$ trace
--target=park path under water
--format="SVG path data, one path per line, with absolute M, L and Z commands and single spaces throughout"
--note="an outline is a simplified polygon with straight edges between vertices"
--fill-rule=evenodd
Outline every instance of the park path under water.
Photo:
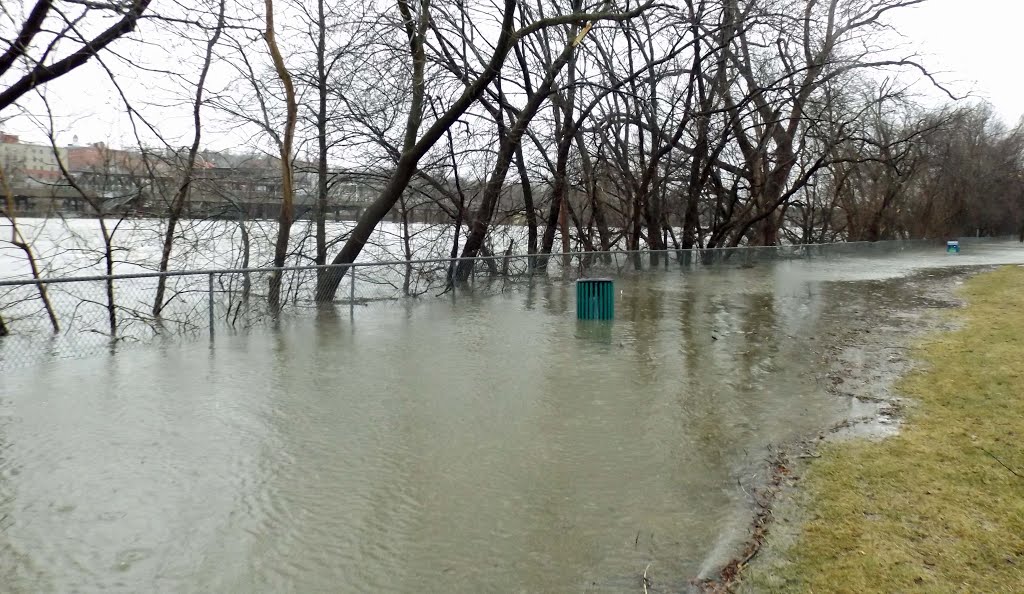
M 877 319 L 881 329 L 927 303 L 909 280 L 926 274 L 956 279 L 938 268 L 1024 262 L 1024 247 L 988 243 L 957 256 L 925 252 L 870 258 L 798 261 L 693 272 L 649 272 L 616 280 L 617 318 L 611 325 L 575 321 L 572 284 L 546 283 L 499 296 L 437 300 L 336 315 L 326 314 L 204 343 L 123 350 L 112 356 L 55 362 L 7 373 L 0 385 L 0 582 L 10 591 L 583 592 L 641 592 L 640 576 L 648 566 L 652 592 L 677 592 L 727 558 L 746 534 L 751 504 L 741 479 L 760 466 L 770 445 L 787 443 L 872 409 L 863 403 L 829 394 L 822 382 L 821 356 L 851 324 Z

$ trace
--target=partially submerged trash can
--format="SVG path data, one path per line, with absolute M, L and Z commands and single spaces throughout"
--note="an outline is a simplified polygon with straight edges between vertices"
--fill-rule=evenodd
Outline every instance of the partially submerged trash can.
M 960 248 L 959 241 L 951 240 L 952 241 L 947 241 L 946 245 L 946 249 L 947 253 L 960 253 Z
M 614 290 L 612 278 L 595 278 L 593 279 L 580 279 L 576 281 L 577 313 L 578 319 L 599 320 L 611 320 L 614 316 Z

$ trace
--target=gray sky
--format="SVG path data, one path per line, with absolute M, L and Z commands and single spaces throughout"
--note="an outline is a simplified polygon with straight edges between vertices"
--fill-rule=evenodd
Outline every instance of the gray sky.
M 941 80 L 950 85 L 959 96 L 969 92 L 990 102 L 1008 125 L 1014 125 L 1024 112 L 1024 84 L 1020 67 L 1024 37 L 1021 26 L 1024 21 L 1024 3 L 1020 0 L 929 0 L 921 5 L 894 12 L 892 22 L 905 36 L 908 42 L 923 54 L 923 62 L 934 71 L 942 71 Z
M 1024 83 L 1019 75 L 1020 47 L 1024 34 L 1018 29 L 1024 20 L 1024 0 L 928 0 L 921 5 L 890 12 L 889 19 L 905 39 L 893 38 L 893 44 L 906 46 L 900 55 L 912 52 L 921 54 L 919 61 L 937 74 L 937 78 L 958 96 L 968 95 L 991 102 L 1002 119 L 1012 127 L 1024 113 Z M 58 143 L 67 145 L 75 134 L 81 143 L 107 141 L 116 144 L 130 139 L 130 127 L 118 97 L 98 66 L 91 65 L 48 86 L 48 94 L 57 113 Z M 188 93 L 171 81 L 154 79 L 149 74 L 129 71 L 118 75 L 121 82 L 140 103 L 156 99 L 159 103 L 170 102 L 166 97 L 187 97 Z M 142 110 L 160 124 L 165 135 L 181 139 L 192 132 L 187 110 L 169 108 L 164 116 L 154 104 Z M 204 147 L 225 148 L 245 141 L 208 119 L 209 128 L 204 131 Z M 4 126 L 9 131 L 22 134 L 27 141 L 44 142 L 45 138 L 31 122 L 18 118 Z M 946 97 L 928 85 L 920 85 L 916 88 L 937 102 L 947 101 Z M 144 53 L 159 60 L 158 54 L 175 55 L 175 48 L 157 49 L 151 46 Z M 217 87 L 221 77 L 212 76 L 211 86 Z M 74 102 L 60 101 L 73 96 Z

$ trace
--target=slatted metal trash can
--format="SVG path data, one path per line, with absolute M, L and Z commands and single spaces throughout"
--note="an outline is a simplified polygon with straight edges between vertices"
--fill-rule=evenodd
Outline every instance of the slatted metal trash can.
M 610 320 L 614 318 L 614 288 L 612 279 L 606 278 L 593 278 L 576 280 L 577 318 L 583 320 Z

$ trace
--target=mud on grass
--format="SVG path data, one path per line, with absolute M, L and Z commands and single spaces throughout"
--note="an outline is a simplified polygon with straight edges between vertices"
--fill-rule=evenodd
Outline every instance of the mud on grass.
M 975 276 L 960 292 L 970 306 L 953 314 L 958 330 L 932 334 L 910 353 L 923 362 L 896 384 L 897 391 L 913 401 L 904 413 L 906 424 L 897 435 L 884 440 L 828 440 L 794 476 L 803 475 L 799 489 L 779 485 L 785 496 L 771 509 L 775 518 L 761 558 L 744 573 L 739 589 L 748 592 L 1024 592 L 1024 447 L 1020 446 L 1024 418 L 1024 268 L 1014 266 Z
M 822 389 L 849 403 L 848 412 L 838 423 L 800 441 L 770 447 L 762 464 L 746 473 L 741 485 L 749 497 L 753 512 L 749 535 L 732 559 L 710 578 L 693 581 L 694 589 L 705 592 L 731 591 L 737 586 L 749 562 L 759 567 L 777 565 L 778 551 L 788 549 L 800 523 L 802 489 L 797 489 L 807 463 L 819 456 L 818 449 L 824 442 L 853 437 L 882 437 L 895 433 L 907 402 L 892 389 L 894 383 L 916 363 L 909 355 L 911 345 L 927 332 L 952 328 L 951 322 L 940 315 L 946 311 L 964 304 L 953 292 L 969 275 L 978 273 L 983 268 L 929 270 L 897 279 L 829 283 L 827 290 L 840 293 L 831 300 L 842 306 L 825 314 L 827 331 L 813 338 L 808 350 L 817 365 L 815 379 Z

